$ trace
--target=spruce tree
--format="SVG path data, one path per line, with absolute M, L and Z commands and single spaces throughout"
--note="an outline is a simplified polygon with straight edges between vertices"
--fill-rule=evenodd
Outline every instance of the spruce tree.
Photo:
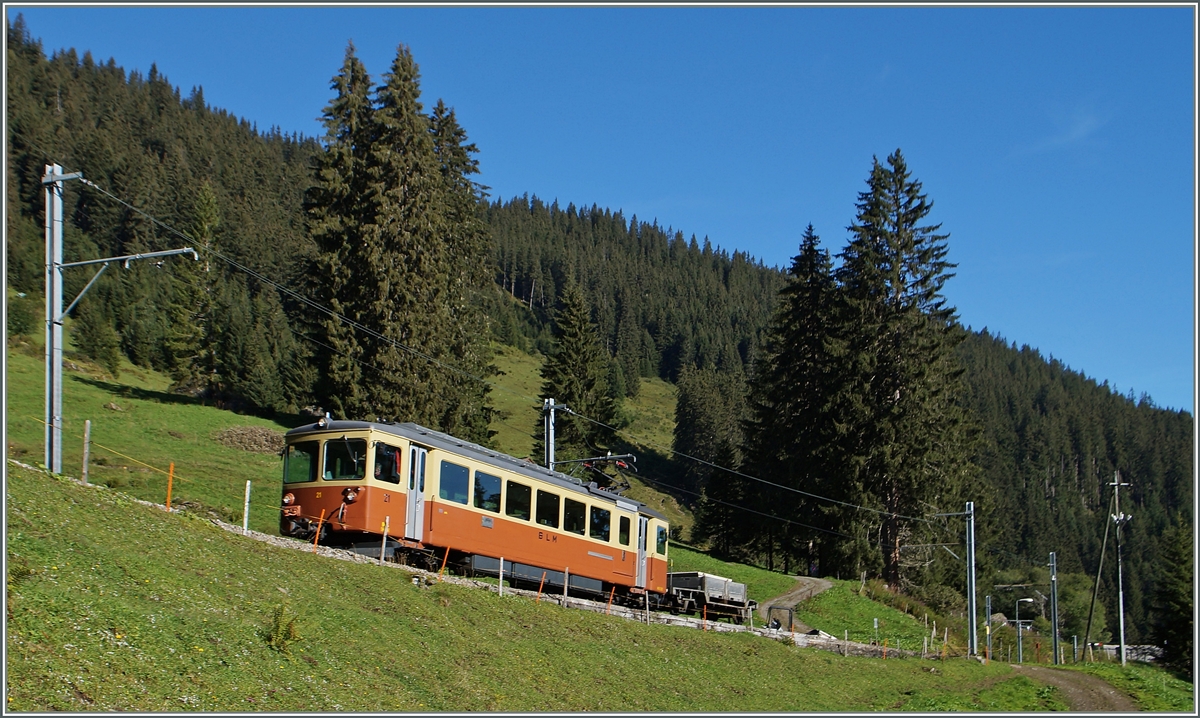
M 694 541 L 709 542 L 720 555 L 746 559 L 747 553 L 733 548 L 749 546 L 757 532 L 756 527 L 761 518 L 744 510 L 758 506 L 750 498 L 758 494 L 758 485 L 737 474 L 713 468 L 712 464 L 728 468 L 742 465 L 742 424 L 745 414 L 745 378 L 739 373 L 724 373 L 711 369 L 689 369 L 682 372 L 677 388 L 676 419 L 673 447 L 676 452 L 687 457 L 679 460 L 685 491 L 701 494 L 692 537 Z
M 900 150 L 887 157 L 887 168 L 875 160 L 866 190 L 860 194 L 856 221 L 849 227 L 853 237 L 840 255 L 842 262 L 836 273 L 841 288 L 832 350 L 839 358 L 831 406 L 832 420 L 839 433 L 831 465 L 843 468 L 838 480 L 855 491 L 850 500 L 887 513 L 869 533 L 881 538 L 883 577 L 892 584 L 901 580 L 901 544 L 920 534 L 923 524 L 904 518 L 929 513 L 931 508 L 953 509 L 961 497 L 957 494 L 971 473 L 969 462 L 970 438 L 965 412 L 956 404 L 960 373 L 952 351 L 964 335 L 940 291 L 954 265 L 946 260 L 946 234 L 939 234 L 940 225 L 923 224 L 932 208 L 919 181 L 912 179 Z M 859 549 L 865 549 L 863 526 L 875 522 L 862 513 L 855 517 Z M 848 559 L 870 565 L 870 558 L 855 551 Z
M 566 412 L 556 413 L 555 456 L 559 459 L 583 458 L 596 455 L 611 438 L 611 432 L 593 422 L 612 423 L 615 408 L 607 387 L 608 359 L 599 343 L 595 327 L 590 318 L 587 301 L 578 285 L 570 282 L 564 289 L 560 306 L 554 315 L 555 327 L 553 346 L 541 369 L 543 398 L 554 398 L 557 405 L 565 405 L 575 413 L 592 420 L 584 419 Z M 540 419 L 535 430 L 538 436 L 534 450 L 534 456 L 543 456 L 545 447 Z
M 472 180 L 470 176 L 478 173 L 477 147 L 468 141 L 466 130 L 458 124 L 454 111 L 439 99 L 430 117 L 430 132 L 442 179 L 443 202 L 446 215 L 446 234 L 450 286 L 447 295 L 450 316 L 454 329 L 450 336 L 450 353 L 457 365 L 471 375 L 455 373 L 447 377 L 454 386 L 453 394 L 458 399 L 447 406 L 443 425 L 452 426 L 457 433 L 481 442 L 489 435 L 488 427 L 492 411 L 486 400 L 491 385 L 474 378 L 494 375 L 497 369 L 492 365 L 493 352 L 488 338 L 491 334 L 489 319 L 484 310 L 485 303 L 495 292 L 491 237 L 481 215 L 481 204 L 485 199 L 487 188 Z
M 447 403 L 453 400 L 450 353 L 455 329 L 449 294 L 453 270 L 446 238 L 448 224 L 444 184 L 426 116 L 419 100 L 419 71 L 409 49 L 401 45 L 383 84 L 376 89 L 375 130 L 368 161 L 368 191 L 375 214 L 361 229 L 359 243 L 353 256 L 361 298 L 355 305 L 356 319 L 383 336 L 363 338 L 365 371 L 358 413 L 366 418 L 407 419 L 449 431 L 458 428 L 445 425 Z
M 779 291 L 779 304 L 766 337 L 761 358 L 756 364 L 749 396 L 750 418 L 746 426 L 745 468 L 751 474 L 782 486 L 824 496 L 844 493 L 834 478 L 828 448 L 834 434 L 828 411 L 830 383 L 834 369 L 830 349 L 835 288 L 830 257 L 810 223 L 802 236 L 799 253 L 794 257 L 788 273 L 788 283 Z M 803 517 L 801 523 L 820 526 L 835 523 L 836 504 L 816 502 L 798 493 L 760 486 L 751 494 L 761 497 L 760 508 L 766 513 L 789 519 Z M 780 534 L 798 540 L 807 538 L 822 546 L 828 534 L 796 536 L 780 522 Z
M 211 182 L 206 181 L 201 187 L 196 199 L 190 236 L 200 257 L 195 262 L 188 258 L 180 258 L 171 264 L 174 292 L 168 311 L 171 320 L 167 337 L 167 348 L 173 382 L 170 390 L 195 395 L 202 394 L 211 387 L 215 371 L 215 345 L 213 339 L 213 297 L 221 267 L 213 267 L 213 255 L 209 252 L 215 248 L 215 232 L 220 223 L 217 201 Z
M 119 336 L 113 327 L 112 320 L 106 313 L 104 303 L 93 297 L 85 297 L 80 303 L 77 312 L 73 335 L 75 346 L 83 354 L 94 360 L 114 378 L 119 377 L 120 357 Z
M 1163 662 L 1185 676 L 1191 676 L 1194 664 L 1194 556 L 1190 526 L 1173 528 L 1162 539 L 1163 549 L 1159 570 L 1160 574 L 1154 595 L 1156 613 L 1152 629 L 1153 640 L 1163 649 Z
M 315 274 L 322 284 L 320 295 L 349 322 L 336 319 L 326 322 L 326 402 L 343 416 L 418 422 L 477 441 L 488 439 L 487 377 L 492 371 L 487 322 L 480 309 L 479 294 L 490 281 L 486 231 L 475 210 L 479 188 L 468 177 L 477 171 L 473 147 L 451 112 L 441 104 L 432 119 L 423 114 L 417 65 L 407 47 L 401 46 L 382 84 L 370 95 L 367 77 L 350 46 L 343 69 L 333 82 L 338 94 L 326 112 L 328 146 L 318 168 L 317 185 L 308 195 L 309 224 L 320 251 Z
M 305 195 L 304 205 L 310 234 L 318 249 L 308 276 L 318 299 L 339 314 L 357 322 L 364 293 L 360 288 L 362 261 L 356 261 L 361 251 L 361 234 L 374 219 L 373 199 L 368 192 L 367 164 L 374 137 L 373 111 L 369 78 L 351 43 L 347 48 L 342 68 L 331 83 L 336 95 L 324 111 L 323 120 L 326 131 L 324 152 L 317 155 L 314 182 Z M 319 328 L 323 346 L 317 352 L 317 360 L 324 368 L 318 399 L 339 416 L 361 418 L 365 399 L 362 395 L 363 349 L 355 330 L 337 316 L 321 320 Z

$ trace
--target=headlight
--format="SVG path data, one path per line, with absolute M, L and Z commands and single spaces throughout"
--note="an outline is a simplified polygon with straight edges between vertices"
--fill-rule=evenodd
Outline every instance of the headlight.
M 353 503 L 357 498 L 357 489 L 353 488 L 348 488 L 343 491 L 344 499 L 344 503 Z
M 294 494 L 289 492 L 283 495 L 282 500 L 282 504 L 286 506 L 294 504 L 295 498 Z

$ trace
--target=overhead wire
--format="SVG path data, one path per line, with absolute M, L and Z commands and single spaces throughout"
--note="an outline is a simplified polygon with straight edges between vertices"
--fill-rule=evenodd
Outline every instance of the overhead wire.
M 210 247 L 192 247 L 199 252 L 205 252 L 223 261 L 235 269 L 244 273 L 315 310 L 323 313 L 382 342 L 411 353 L 440 367 L 536 404 L 540 403 L 538 399 L 507 388 L 500 384 L 440 360 L 426 353 L 385 336 L 374 329 L 341 314 L 250 268 Z M 906 515 L 851 503 L 823 496 L 773 482 L 681 452 L 641 438 L 593 418 L 566 408 L 565 412 L 607 429 L 635 443 L 655 448 L 764 485 L 834 504 L 891 518 L 896 518 L 936 525 L 938 523 L 926 518 Z M 80 175 L 81 182 L 146 219 L 167 232 L 187 242 L 194 243 L 196 239 L 162 221 Z M 359 359 L 350 359 L 368 366 Z M 384 371 L 376 367 L 368 367 L 377 371 Z

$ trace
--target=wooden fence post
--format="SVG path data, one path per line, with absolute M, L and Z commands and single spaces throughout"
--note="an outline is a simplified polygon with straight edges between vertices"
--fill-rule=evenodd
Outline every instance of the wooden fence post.
M 83 453 L 82 476 L 82 481 L 84 485 L 88 484 L 89 457 L 90 449 L 90 439 L 91 421 L 86 419 L 85 425 Z
M 243 535 L 248 535 L 249 532 L 248 528 L 249 512 L 251 492 L 251 481 L 247 480 L 246 484 L 244 505 L 243 528 Z

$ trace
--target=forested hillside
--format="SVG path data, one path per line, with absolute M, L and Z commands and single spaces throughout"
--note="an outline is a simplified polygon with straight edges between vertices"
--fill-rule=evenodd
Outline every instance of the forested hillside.
M 987 507 L 979 544 L 989 553 L 984 566 L 1028 568 L 1027 575 L 1045 581 L 1049 552 L 1056 552 L 1059 572 L 1096 574 L 1106 517 L 1114 512 L 1112 483 L 1116 472 L 1131 486 L 1121 488 L 1120 511 L 1133 516 L 1122 531 L 1128 642 L 1151 641 L 1152 615 L 1161 599 L 1155 595 L 1156 587 L 1189 568 L 1162 560 L 1171 549 L 1172 529 L 1183 528 L 1189 544 L 1194 521 L 1193 417 L 1189 412 L 1157 408 L 1149 397 L 1124 396 L 1028 346 L 1012 344 L 983 330 L 970 336 L 957 350 L 967 374 L 967 401 L 981 425 L 983 435 L 975 456 L 988 496 L 976 500 Z M 1099 593 L 1114 637 L 1117 624 L 1116 557 L 1111 534 Z
M 7 201 L 8 283 L 32 297 L 14 307 L 14 314 L 40 316 L 44 283 L 43 190 L 40 180 L 48 163 L 59 162 L 130 204 L 258 273 L 294 286 L 301 278 L 305 258 L 313 256 L 313 243 L 305 231 L 300 205 L 317 142 L 257 129 L 249 122 L 207 105 L 198 87 L 185 97 L 152 67 L 147 77 L 69 50 L 48 59 L 18 20 L 10 29 L 6 62 L 8 123 Z M 180 266 L 192 260 L 174 257 L 159 267 L 143 261 L 104 275 L 76 309 L 76 345 L 105 365 L 115 367 L 118 350 L 140 365 L 177 371 L 204 350 L 218 398 L 232 405 L 295 411 L 314 380 L 305 367 L 312 348 L 293 335 L 283 296 L 206 253 L 197 267 Z M 183 247 L 186 241 L 151 222 L 144 216 L 76 180 L 65 190 L 65 262 Z M 205 316 L 190 317 L 188 287 L 175 280 L 183 273 L 202 286 L 211 306 Z M 65 304 L 81 291 L 96 270 L 87 267 L 65 270 Z M 203 350 L 194 342 L 196 327 L 211 328 L 211 341 Z
M 498 285 L 531 308 L 543 328 L 564 284 L 576 280 L 591 303 L 593 320 L 605 348 L 615 359 L 614 375 L 626 391 L 637 391 L 633 376 L 657 376 L 674 381 L 685 367 L 708 367 L 729 371 L 746 365 L 770 315 L 768 309 L 782 283 L 781 274 L 742 252 L 729 253 L 675 231 L 600 207 L 562 209 L 555 202 L 548 205 L 536 198 L 523 197 L 488 204 L 485 215 L 492 233 Z M 496 326 L 497 335 L 505 342 L 545 352 L 549 348 L 547 335 L 538 329 L 524 331 L 517 316 L 507 315 Z
M 146 217 L 155 216 L 204 250 L 200 263 L 181 258 L 109 270 L 75 311 L 71 327 L 76 348 L 115 370 L 118 351 L 138 364 L 172 371 L 178 389 L 239 410 L 292 412 L 330 398 L 331 328 L 273 282 L 309 297 L 346 302 L 364 322 L 396 313 L 313 280 L 315 270 L 349 245 L 345 236 L 317 231 L 320 191 L 338 189 L 332 141 L 281 135 L 206 105 L 199 87 L 184 95 L 154 68 L 147 77 L 69 50 L 48 59 L 17 18 L 8 35 L 7 242 L 9 287 L 29 295 L 9 304 L 9 331 L 36 332 L 41 324 L 43 281 L 43 165 L 58 161 L 145 214 L 77 181 L 67 183 L 66 261 L 182 246 L 184 239 Z M 489 200 L 470 181 L 474 148 L 440 103 L 426 116 L 411 96 L 404 110 L 383 119 L 429 130 L 433 153 L 412 169 L 443 194 L 434 210 L 455 239 L 446 248 L 447 267 L 469 255 L 472 231 L 492 254 L 483 274 L 450 271 L 474 284 L 438 286 L 444 309 L 467 301 L 485 308 L 492 336 L 503 343 L 555 355 L 554 321 L 568 286 L 578 286 L 607 364 L 606 391 L 615 402 L 637 391 L 637 377 L 659 376 L 680 384 L 676 448 L 726 468 L 748 467 L 742 428 L 750 413 L 746 387 L 761 357 L 778 298 L 790 275 L 741 253 L 715 250 L 705 241 L 605 208 L 560 206 L 531 197 Z M 1016 596 L 991 584 L 1027 584 L 1048 594 L 1044 565 L 1056 550 L 1061 573 L 1095 576 L 1115 471 L 1132 486 L 1122 490 L 1121 509 L 1134 517 L 1123 532 L 1129 641 L 1149 641 L 1159 599 L 1155 591 L 1177 567 L 1163 564 L 1172 527 L 1190 541 L 1193 522 L 1192 415 L 1121 394 L 1030 349 L 952 325 L 962 336 L 952 352 L 963 372 L 955 406 L 968 410 L 976 436 L 966 452 L 974 471 L 964 473 L 952 504 L 938 498 L 938 511 L 963 511 L 959 498 L 976 501 L 981 593 L 994 592 L 998 611 Z M 754 514 L 742 510 L 761 499 L 740 489 L 724 496 L 731 533 L 715 533 L 713 547 L 794 571 L 811 569 L 813 535 L 800 528 L 784 530 L 776 507 Z M 701 506 L 694 494 L 727 485 L 728 473 L 682 458 L 651 478 L 681 488 L 680 500 Z M 380 204 L 354 219 L 372 232 L 409 210 L 388 202 L 388 187 L 364 181 L 369 175 L 355 176 Z M 1100 601 L 1110 633 L 1116 626 L 1115 553 L 1109 544 Z M 935 548 L 936 577 L 961 591 L 962 564 Z M 962 519 L 942 519 L 938 542 L 962 544 Z M 67 302 L 81 290 L 93 271 L 81 268 L 67 271 Z M 353 260 L 366 267 L 396 245 L 384 242 Z M 822 526 L 813 504 L 792 525 Z M 487 373 L 485 352 L 472 360 L 472 372 Z M 370 99 L 364 84 L 358 97 L 385 108 L 388 97 Z M 753 541 L 735 546 L 721 536 L 752 536 Z M 342 382 L 360 382 L 352 361 Z M 382 167 L 383 159 L 363 156 L 363 167 Z M 336 130 L 338 111 L 332 102 L 326 116 Z M 318 166 L 331 171 L 319 182 Z M 435 352 L 444 363 L 455 355 Z

